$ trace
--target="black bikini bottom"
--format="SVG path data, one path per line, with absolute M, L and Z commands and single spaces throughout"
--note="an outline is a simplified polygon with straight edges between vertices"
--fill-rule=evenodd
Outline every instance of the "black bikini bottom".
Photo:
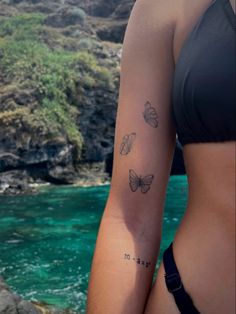
M 169 292 L 173 294 L 175 301 L 176 304 L 180 312 L 180 313 L 187 314 L 200 314 L 200 313 L 196 308 L 193 303 L 192 299 L 186 291 L 184 287 L 174 259 L 173 250 L 173 243 L 171 243 L 168 248 L 164 251 L 163 257 L 163 261 L 165 270 L 165 275 L 164 275 L 167 288 Z

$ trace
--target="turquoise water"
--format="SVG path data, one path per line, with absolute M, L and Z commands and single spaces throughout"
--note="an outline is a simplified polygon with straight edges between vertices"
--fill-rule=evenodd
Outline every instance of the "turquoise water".
M 82 188 L 68 187 L 42 187 L 39 194 L 27 196 L 0 196 L 0 273 L 13 290 L 28 299 L 44 301 L 50 304 L 55 304 L 62 308 L 70 308 L 81 313 L 85 313 L 85 305 L 89 272 L 99 224 L 109 190 L 109 186 Z M 159 261 L 164 250 L 172 240 L 183 215 L 187 200 L 187 183 L 186 176 L 171 176 L 168 186 L 163 226 L 163 236 Z

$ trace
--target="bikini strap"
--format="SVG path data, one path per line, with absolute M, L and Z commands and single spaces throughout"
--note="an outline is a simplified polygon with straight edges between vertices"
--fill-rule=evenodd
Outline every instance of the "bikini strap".
M 165 271 L 165 275 L 164 275 L 167 288 L 169 292 L 173 294 L 176 304 L 181 313 L 186 314 L 200 314 L 200 313 L 196 308 L 193 303 L 192 299 L 186 291 L 181 280 L 181 278 L 174 259 L 173 250 L 173 244 L 171 243 L 170 245 L 165 251 L 163 255 L 163 260 Z

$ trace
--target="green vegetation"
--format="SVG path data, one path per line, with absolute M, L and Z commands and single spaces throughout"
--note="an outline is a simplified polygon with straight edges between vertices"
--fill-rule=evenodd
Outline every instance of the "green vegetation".
M 32 89 L 37 97 L 38 106 L 29 113 L 35 115 L 48 126 L 60 132 L 65 133 L 70 141 L 81 147 L 83 140 L 76 123 L 76 119 L 78 114 L 77 102 L 78 85 L 87 88 L 92 88 L 99 87 L 112 88 L 112 74 L 104 67 L 100 66 L 94 55 L 82 49 L 74 52 L 64 50 L 63 48 L 52 49 L 43 42 L 48 29 L 44 24 L 44 15 L 40 14 L 23 14 L 21 15 L 4 18 L 0 19 L 0 71 L 7 83 L 17 85 L 19 89 Z M 30 104 L 23 104 L 27 107 Z
M 9 36 L 13 39 L 17 41 L 18 40 L 24 40 L 26 39 L 31 40 L 29 39 L 34 40 L 35 39 L 42 24 L 44 20 L 44 16 L 41 14 L 30 13 L 32 14 L 24 14 L 7 18 L 1 18 L 0 23 L 0 37 L 4 37 Z

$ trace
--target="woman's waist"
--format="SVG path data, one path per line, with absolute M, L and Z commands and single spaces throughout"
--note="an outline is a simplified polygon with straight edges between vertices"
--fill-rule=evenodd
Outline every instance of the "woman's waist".
M 188 182 L 188 206 L 192 208 L 203 208 L 203 210 L 213 211 L 226 212 L 232 213 L 235 209 L 236 171 L 236 142 L 228 142 L 226 143 L 209 143 L 190 145 L 186 145 L 184 153 Z
M 203 215 L 208 212 L 213 213 L 219 216 L 225 216 L 229 215 L 230 217 L 235 214 L 236 206 L 235 201 L 236 197 L 235 186 L 234 184 L 220 184 L 222 183 L 217 184 L 205 183 L 199 184 L 195 183 L 189 184 L 188 195 L 188 199 L 187 208 L 189 212 L 197 212 Z
M 206 296 L 211 299 L 222 297 L 216 300 L 220 305 L 222 300 L 228 299 L 231 304 L 234 299 L 234 294 L 235 284 L 234 280 L 235 276 L 235 218 L 230 221 L 222 220 L 223 216 L 218 215 L 213 212 L 207 210 L 207 208 L 199 208 L 188 206 L 182 221 L 175 235 L 174 242 L 174 254 L 177 266 L 182 276 L 187 289 L 189 289 L 196 300 L 200 300 L 198 304 L 203 304 Z M 204 313 L 204 304 L 202 310 Z M 216 312 L 212 310 L 211 313 Z M 206 304 L 206 309 L 208 308 Z
M 230 197 L 235 191 L 236 156 L 236 142 L 226 142 L 224 143 L 202 143 L 186 145 L 184 149 L 184 158 L 188 180 L 189 186 L 194 192 L 205 191 L 216 196 L 221 192 L 228 192 Z
M 208 202 L 202 202 L 196 201 L 188 202 L 186 210 L 176 235 L 180 235 L 184 240 L 189 239 L 190 243 L 194 238 L 195 244 L 203 245 L 207 250 L 209 246 L 214 245 L 216 249 L 221 249 L 229 251 L 235 247 L 235 232 L 236 224 L 235 220 L 236 216 L 235 209 L 235 204 L 224 204 L 220 204 L 216 202 L 210 202 L 208 197 Z

